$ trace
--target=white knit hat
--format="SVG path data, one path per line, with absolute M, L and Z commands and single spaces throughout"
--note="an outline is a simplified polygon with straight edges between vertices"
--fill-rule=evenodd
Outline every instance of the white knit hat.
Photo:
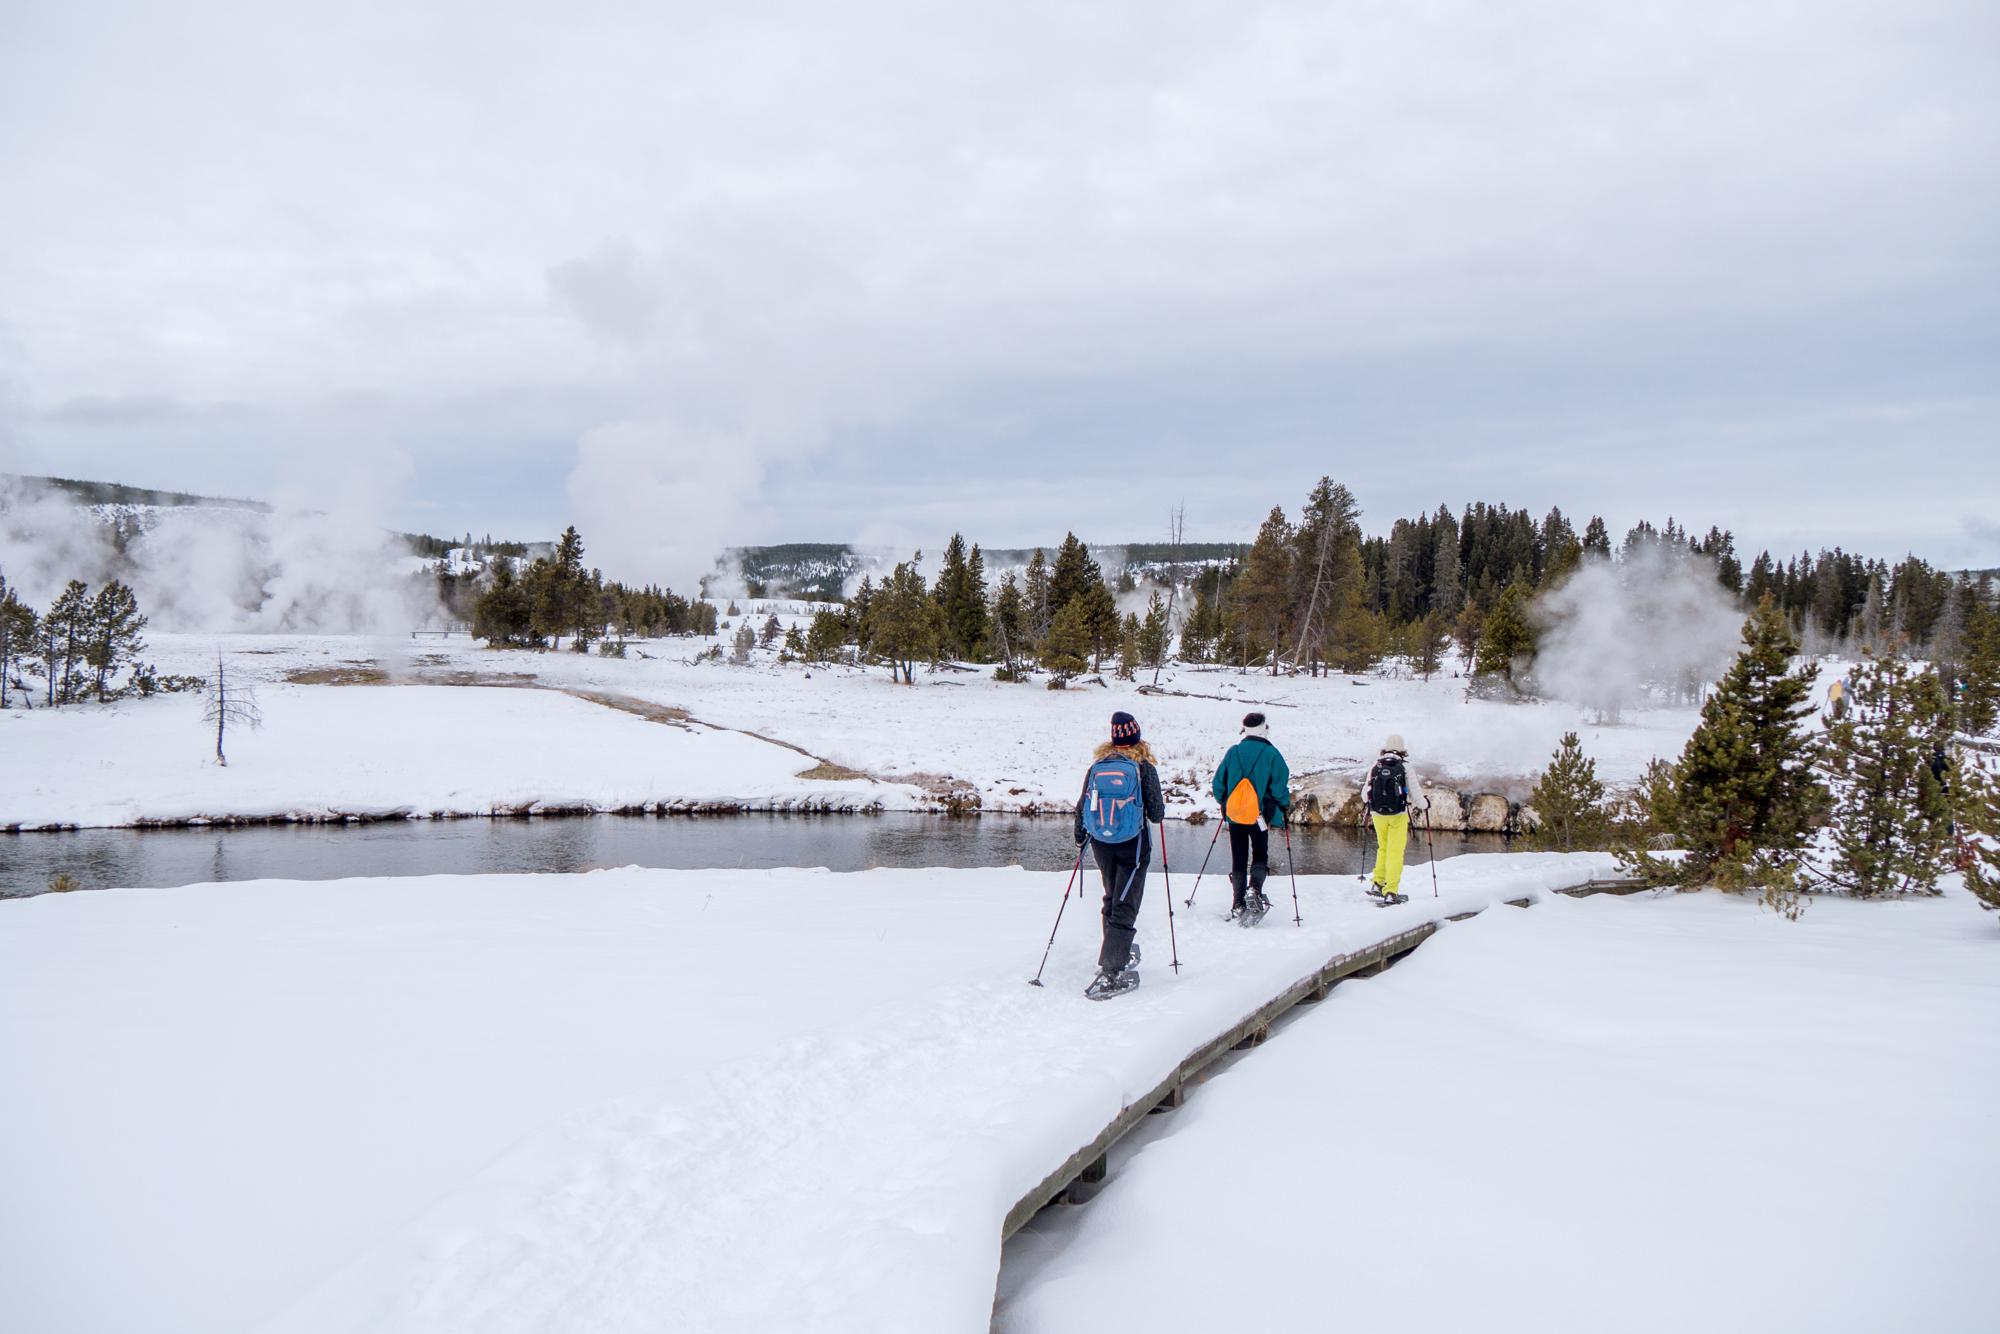
M 1269 725 L 1267 717 L 1262 712 L 1251 712 L 1242 719 L 1241 735 L 1246 737 L 1255 736 L 1269 739 Z
M 1382 748 L 1383 753 L 1393 752 L 1399 755 L 1407 756 L 1408 751 L 1403 739 L 1399 734 L 1391 734 L 1386 740 Z

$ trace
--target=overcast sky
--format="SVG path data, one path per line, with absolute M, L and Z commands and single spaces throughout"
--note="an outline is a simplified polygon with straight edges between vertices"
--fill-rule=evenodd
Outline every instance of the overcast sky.
M 0 467 L 371 508 L 397 527 L 545 534 L 573 518 L 614 573 L 672 576 L 719 541 L 838 539 L 928 544 L 955 527 L 988 544 L 1158 538 L 1183 499 L 1191 537 L 1236 538 L 1329 472 L 1358 493 L 1371 531 L 1399 515 L 1475 499 L 1732 527 L 1747 547 L 1825 545 L 2000 565 L 2000 6 L 1968 3 L 1492 3 L 844 5 L 4 2 L 0 17 Z

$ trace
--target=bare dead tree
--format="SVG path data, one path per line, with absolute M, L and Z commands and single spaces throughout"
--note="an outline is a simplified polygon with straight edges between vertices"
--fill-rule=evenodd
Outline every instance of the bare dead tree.
M 1333 537 L 1335 524 L 1330 516 L 1322 516 L 1310 593 L 1305 613 L 1301 620 L 1299 636 L 1293 657 L 1294 669 L 1304 658 L 1307 645 L 1311 642 L 1321 594 L 1326 582 L 1326 565 Z
M 232 688 L 228 685 L 222 655 L 218 652 L 215 678 L 209 690 L 203 716 L 205 721 L 215 725 L 217 764 L 227 766 L 224 751 L 225 729 L 230 723 L 254 730 L 261 728 L 263 720 L 253 687 L 245 685 Z
M 1167 615 L 1167 646 L 1163 648 L 1155 663 L 1152 684 L 1157 686 L 1164 661 L 1169 657 L 1175 633 L 1177 601 L 1181 572 L 1181 550 L 1184 532 L 1184 503 L 1176 506 L 1170 513 L 1169 593 Z

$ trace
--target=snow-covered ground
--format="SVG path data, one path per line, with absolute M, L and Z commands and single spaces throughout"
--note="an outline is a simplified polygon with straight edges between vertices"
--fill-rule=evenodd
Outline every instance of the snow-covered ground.
M 277 684 L 261 688 L 264 726 L 226 734 L 227 766 L 214 763 L 214 729 L 202 722 L 202 702 L 190 694 L 0 716 L 9 776 L 0 787 L 0 827 L 63 824 L 106 826 L 233 817 L 268 818 L 502 813 L 539 808 L 604 810 L 676 802 L 783 808 L 912 807 L 922 794 L 895 784 L 801 778 L 817 761 L 779 745 L 726 730 L 647 718 L 551 690 L 448 686 L 342 687 Z
M 1096 951 L 1095 896 L 1070 906 L 1041 991 L 1023 985 L 1042 949 L 1065 877 L 1016 871 L 675 872 L 208 885 L 168 891 L 55 894 L 0 904 L 0 1067 L 8 1089 L 0 1166 L 0 1282 L 11 1330 L 222 1334 L 247 1329 L 384 1334 L 607 1334 L 643 1330 L 980 1330 L 988 1319 L 1005 1210 L 1190 1050 L 1329 957 L 1430 917 L 1590 878 L 1608 858 L 1522 854 L 1441 862 L 1442 896 L 1383 911 L 1346 878 L 1301 881 L 1306 923 L 1239 932 L 1209 906 L 1179 915 L 1180 976 L 1170 973 L 1164 887 L 1155 882 L 1141 925 L 1146 982 L 1134 995 L 1100 1006 L 1081 998 Z
M 1578 730 L 1607 782 L 1632 781 L 1654 755 L 1676 755 L 1697 718 L 1692 707 L 1634 712 L 1619 726 L 1596 726 L 1574 706 L 1471 701 L 1449 672 L 1428 682 L 1393 674 L 1313 679 L 1181 667 L 1162 673 L 1160 685 L 1181 695 L 1146 695 L 1114 678 L 1061 691 L 993 681 L 990 670 L 919 672 L 915 687 L 892 685 L 886 670 L 777 664 L 770 649 L 747 666 L 695 659 L 715 641 L 680 639 L 632 644 L 627 659 L 484 649 L 471 641 L 229 636 L 221 644 L 241 678 L 264 683 L 266 733 L 233 749 L 229 776 L 203 771 L 203 733 L 183 700 L 128 701 L 108 717 L 91 706 L 0 717 L 0 745 L 28 760 L 13 772 L 34 775 L 31 801 L 20 778 L 0 788 L 0 827 L 27 817 L 91 824 L 144 805 L 240 815 L 290 809 L 480 809 L 484 801 L 632 806 L 668 793 L 700 799 L 746 795 L 767 806 L 797 800 L 792 776 L 812 760 L 773 755 L 764 763 L 690 747 L 684 770 L 663 774 L 652 752 L 666 740 L 624 718 L 588 725 L 570 701 L 535 706 L 531 692 L 474 691 L 450 706 L 435 691 L 407 699 L 405 685 L 484 679 L 617 696 L 680 709 L 702 722 L 776 739 L 859 773 L 908 786 L 869 790 L 888 809 L 925 808 L 946 788 L 974 791 L 987 811 L 1066 805 L 1114 709 L 1133 711 L 1159 757 L 1175 814 L 1209 805 L 1205 784 L 1247 709 L 1264 709 L 1296 775 L 1327 771 L 1358 777 L 1389 732 L 1403 735 L 1426 782 L 1522 795 L 1566 730 Z M 152 655 L 164 673 L 212 672 L 216 639 L 157 635 Z M 283 684 L 301 672 L 381 673 L 389 683 L 368 687 Z M 800 603 L 746 604 L 739 617 L 761 626 L 767 607 L 792 624 L 806 620 Z M 744 788 L 751 769 L 769 774 L 772 786 Z M 478 774 L 453 755 L 477 747 Z M 382 735 L 410 727 L 407 746 Z
M 1990 1221 L 2000 1188 L 2000 927 L 1958 891 L 1943 900 L 1880 904 L 1816 900 L 1796 925 L 1719 895 L 1549 903 L 1529 913 L 1491 913 L 1447 931 L 1382 978 L 1347 984 L 1175 1114 L 1162 1136 L 1133 1155 L 1089 1209 L 1047 1222 L 1014 1243 L 996 1327 L 1012 1334 L 1243 1329 L 1570 1331 L 1992 1331 L 2000 1303 Z

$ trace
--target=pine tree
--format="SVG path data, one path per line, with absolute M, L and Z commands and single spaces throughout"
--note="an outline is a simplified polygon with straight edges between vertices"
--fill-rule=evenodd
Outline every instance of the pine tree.
M 1967 751 L 1952 779 L 1949 790 L 1957 840 L 1957 863 L 1963 874 L 1967 888 L 1988 908 L 2000 910 L 2000 774 L 1996 774 L 1994 763 Z
M 38 618 L 31 608 L 19 600 L 14 589 L 8 586 L 4 576 L 0 574 L 0 711 L 10 706 L 12 690 L 18 685 L 25 700 L 27 696 L 26 686 L 18 683 L 17 677 L 23 657 L 34 649 Z
M 751 660 L 752 652 L 756 645 L 756 636 L 747 619 L 739 623 L 732 642 L 731 661 L 738 666 L 746 664 Z
M 73 702 L 81 695 L 91 601 L 86 583 L 71 579 L 42 618 L 37 630 L 38 672 L 46 679 L 46 703 L 52 707 Z
M 1810 665 L 1790 670 L 1798 644 L 1785 616 L 1768 597 L 1746 621 L 1742 634 L 1744 648 L 1703 706 L 1701 719 L 1674 770 L 1669 808 L 1652 814 L 1685 855 L 1678 861 L 1663 861 L 1640 849 L 1627 854 L 1628 865 L 1655 883 L 1687 885 L 1710 883 L 1741 890 L 1762 878 L 1773 888 L 1791 885 L 1790 864 L 1809 839 L 1828 794 L 1813 768 L 1819 746 L 1800 725 L 1813 714 L 1811 695 L 1818 669 Z
M 1140 644 L 1141 624 L 1136 613 L 1128 613 L 1121 622 L 1117 674 L 1120 679 L 1129 680 L 1134 679 L 1142 659 Z
M 963 537 L 954 533 L 946 547 L 933 595 L 941 610 L 944 653 L 954 657 L 975 660 L 987 638 L 988 628 L 982 554 L 975 545 L 969 557 Z
M 1044 645 L 1041 656 L 1043 664 L 1057 676 L 1056 684 L 1084 670 L 1091 649 L 1092 637 L 1089 611 L 1083 601 L 1074 601 L 1055 617 Z
M 1413 667 L 1424 680 L 1428 680 L 1441 668 L 1443 657 L 1450 642 L 1440 613 L 1431 612 L 1418 619 L 1410 628 L 1410 655 Z
M 769 648 L 778 642 L 783 633 L 783 628 L 775 612 L 770 612 L 767 617 L 759 633 L 759 642 L 762 647 Z
M 1271 674 L 1276 675 L 1279 669 L 1279 646 L 1285 637 L 1291 604 L 1291 587 L 1294 559 L 1292 528 L 1281 507 L 1274 507 L 1266 518 L 1231 589 L 1244 636 L 1242 661 L 1246 666 L 1252 650 L 1269 654 Z
M 920 551 L 910 561 L 896 566 L 878 594 L 871 615 L 869 634 L 870 648 L 889 662 L 893 677 L 899 673 L 904 684 L 914 685 L 913 670 L 916 661 L 933 661 L 939 649 L 941 615 L 923 579 Z
M 1483 636 L 1485 617 L 1477 605 L 1468 603 L 1461 611 L 1453 623 L 1451 633 L 1463 661 L 1469 663 L 1476 660 L 1477 651 Z
M 1026 638 L 1020 648 L 1039 647 L 1049 634 L 1053 619 L 1053 610 L 1051 605 L 1050 574 L 1044 551 L 1038 547 L 1032 554 L 1025 573 L 1023 591 Z
M 1104 582 L 1101 568 L 1086 546 L 1072 533 L 1067 533 L 1059 548 L 1053 565 L 1049 571 L 1047 596 L 1050 618 L 1057 616 L 1076 598 L 1089 595 Z
M 472 617 L 472 634 L 493 646 L 535 643 L 532 610 L 525 587 L 516 579 L 512 558 L 500 557 L 492 564 L 489 587 L 474 602 Z
M 1170 645 L 1171 634 L 1167 602 L 1156 588 L 1149 601 L 1147 612 L 1139 631 L 1138 648 L 1141 662 L 1148 667 L 1157 668 L 1165 664 Z
M 1458 526 L 1447 508 L 1441 506 L 1433 520 L 1434 543 L 1432 559 L 1432 610 L 1447 626 L 1457 616 L 1464 602 Z
M 853 597 L 848 600 L 846 610 L 846 634 L 842 642 L 853 641 L 864 655 L 869 651 L 870 624 L 878 594 L 871 577 L 864 575 Z
M 1001 664 L 1010 678 L 1017 670 L 1017 657 L 1028 649 L 1032 636 L 1029 631 L 1025 603 L 1017 577 L 1010 571 L 1004 577 L 995 596 L 990 619 L 991 631 Z
M 1933 755 L 1943 756 L 1950 735 L 1942 688 L 1935 677 L 1877 652 L 1858 665 L 1852 675 L 1849 705 L 1842 718 L 1828 727 L 1825 750 L 1832 800 L 1830 832 L 1835 853 L 1832 880 L 1860 896 L 1933 891 L 1945 864 L 1950 816 L 1945 794 L 1932 768 Z
M 1115 598 L 1109 586 L 1100 578 L 1095 584 L 1088 586 L 1073 600 L 1073 604 L 1082 608 L 1091 643 L 1092 671 L 1101 671 L 1103 657 L 1117 647 L 1121 626 Z
M 1603 847 L 1607 841 L 1609 819 L 1605 804 L 1605 787 L 1597 777 L 1594 761 L 1584 755 L 1577 732 L 1566 732 L 1551 760 L 1527 799 L 1540 820 L 1531 838 L 1535 846 L 1561 851 Z
M 1955 703 L 1959 730 L 1975 736 L 1991 732 L 2000 720 L 2000 609 L 1979 604 L 1973 612 L 1964 632 L 1965 645 L 1957 675 L 1959 682 Z
M 785 630 L 783 641 L 783 653 L 793 660 L 803 659 L 808 655 L 805 639 L 796 622 Z
M 847 627 L 841 615 L 826 607 L 816 612 L 808 630 L 806 641 L 806 657 L 813 662 L 831 662 L 848 638 Z
M 1321 661 L 1350 662 L 1355 655 L 1356 612 L 1366 607 L 1358 502 L 1346 487 L 1323 476 L 1310 494 L 1297 528 L 1290 535 L 1292 550 L 1288 564 L 1292 583 L 1291 604 L 1286 613 L 1293 629 L 1293 643 L 1286 645 L 1295 666 L 1305 666 L 1316 674 Z M 1401 573 L 1407 577 L 1409 599 L 1414 601 L 1417 571 L 1414 551 L 1408 553 Z M 1395 555 L 1403 558 L 1413 530 L 1405 524 Z
M 140 655 L 145 647 L 141 634 L 149 619 L 139 612 L 135 595 L 127 585 L 114 579 L 101 589 L 91 604 L 87 622 L 89 633 L 84 658 L 93 675 L 93 684 L 98 701 L 103 702 L 115 696 L 110 684 L 121 671 L 138 668 Z
M 1528 619 L 1530 595 L 1526 585 L 1517 582 L 1509 585 L 1485 620 L 1479 639 L 1474 665 L 1474 672 L 1481 675 L 1497 674 L 1511 685 L 1518 685 L 1516 673 L 1525 669 L 1532 659 L 1535 649 L 1535 633 Z

